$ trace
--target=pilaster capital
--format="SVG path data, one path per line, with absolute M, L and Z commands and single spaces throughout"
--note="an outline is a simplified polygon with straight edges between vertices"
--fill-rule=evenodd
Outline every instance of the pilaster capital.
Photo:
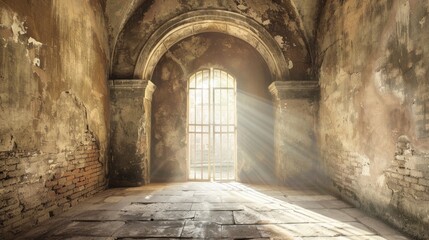
M 279 101 L 289 99 L 311 99 L 318 98 L 319 94 L 319 85 L 317 81 L 274 81 L 268 88 L 273 97 L 275 101 Z

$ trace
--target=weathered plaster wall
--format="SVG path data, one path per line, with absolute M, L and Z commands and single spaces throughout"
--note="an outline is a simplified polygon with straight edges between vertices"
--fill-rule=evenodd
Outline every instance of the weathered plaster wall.
M 216 33 L 205 33 L 190 37 L 173 46 L 161 59 L 155 70 L 153 81 L 158 88 L 154 93 L 152 105 L 153 110 L 152 125 L 152 180 L 157 181 L 176 180 L 174 181 L 186 180 L 186 152 L 187 146 L 186 139 L 187 107 L 187 81 L 190 75 L 202 68 L 221 68 L 236 77 L 238 92 L 237 100 L 238 114 L 238 160 L 240 180 L 260 182 L 270 180 L 273 166 L 273 130 L 272 113 L 268 88 L 271 81 L 270 75 L 264 62 L 256 51 L 248 44 L 236 38 L 227 35 Z
M 320 105 L 320 137 L 321 151 L 325 166 L 334 183 L 333 187 L 345 197 L 373 213 L 378 215 L 417 238 L 429 239 L 429 157 L 429 126 L 428 122 L 429 96 L 429 25 L 427 21 L 429 13 L 429 2 L 412 0 L 354 1 L 329 0 L 325 4 L 318 32 L 318 63 L 320 67 L 321 100 Z
M 311 79 L 313 75 L 312 60 L 306 37 L 300 20 L 295 9 L 289 1 L 278 3 L 275 1 L 257 1 L 253 0 L 237 1 L 180 1 L 173 0 L 169 1 L 144 1 L 135 11 L 124 26 L 117 39 L 112 61 L 112 78 L 132 78 L 139 54 L 141 50 L 155 30 L 170 19 L 181 14 L 201 9 L 215 9 L 226 10 L 241 14 L 258 23 L 266 29 L 276 41 L 284 53 L 290 72 L 290 78 L 295 80 L 306 79 Z
M 109 53 L 102 6 L 99 1 L 0 1 L 0 228 L 2 237 L 9 238 L 15 233 L 34 225 L 76 204 L 84 198 L 104 188 L 105 183 L 109 119 L 106 80 Z

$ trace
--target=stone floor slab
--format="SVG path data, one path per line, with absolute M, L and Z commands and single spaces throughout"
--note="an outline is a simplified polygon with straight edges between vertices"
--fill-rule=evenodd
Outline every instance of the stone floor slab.
M 260 238 L 261 236 L 258 230 L 255 225 L 223 225 L 222 228 L 222 237 L 231 239 L 236 238 L 244 239 L 247 238 Z
M 359 218 L 365 217 L 367 215 L 364 212 L 356 208 L 344 208 L 346 209 L 341 209 L 341 211 L 356 219 Z
M 105 222 L 73 222 L 69 224 L 63 228 L 59 229 L 53 233 L 53 235 L 76 236 L 91 236 L 104 237 L 108 237 L 112 236 L 114 232 L 124 225 L 124 222 L 118 221 L 109 221 Z
M 212 238 L 217 239 L 222 237 L 221 232 L 222 228 L 221 225 L 213 222 L 199 221 L 187 221 L 183 230 L 181 237 L 188 238 Z
M 276 210 L 290 210 L 294 209 L 294 206 L 289 204 L 288 205 L 284 204 L 272 203 L 273 204 L 257 203 L 243 203 L 243 205 L 247 208 L 251 209 L 255 211 L 262 212 Z
M 166 220 L 170 221 L 172 220 L 176 220 L 193 219 L 195 216 L 195 211 L 159 211 L 161 212 L 157 212 L 153 215 L 153 219 L 156 220 L 160 221 L 161 220 Z
M 168 210 L 179 210 L 186 211 L 191 210 L 192 203 L 144 203 L 134 202 L 129 205 L 128 205 L 121 209 L 122 211 L 139 212 L 154 212 Z
M 265 213 L 267 212 L 259 212 L 252 210 L 248 210 L 246 211 L 234 211 L 233 214 L 234 218 L 234 222 L 237 224 L 264 224 L 271 223 L 274 221 Z
M 287 196 L 287 199 L 290 201 L 294 201 L 292 202 L 299 201 L 322 201 L 337 200 L 336 198 L 330 195 L 293 195 L 291 196 Z
M 296 206 L 299 207 L 307 209 L 319 209 L 326 208 L 320 204 L 319 201 L 298 201 L 296 202 L 290 202 L 291 204 Z
M 334 209 L 313 209 L 311 210 L 301 210 L 300 212 L 314 219 L 316 219 L 321 222 L 338 222 L 336 221 L 345 222 L 349 222 L 356 221 L 356 219 L 341 211 L 342 210 Z
M 351 206 L 351 205 L 344 202 L 340 200 L 327 200 L 325 201 L 319 201 L 319 205 L 320 204 L 326 208 L 339 209 L 350 208 Z
M 129 220 L 126 218 L 121 217 L 123 216 L 124 212 L 118 211 L 117 211 L 95 210 L 90 210 L 77 215 L 78 216 L 73 217 L 72 220 L 77 221 L 110 221 Z
M 82 236 L 68 236 L 70 237 L 64 236 L 50 236 L 52 237 L 44 238 L 42 239 L 45 240 L 115 240 L 115 238 L 113 237 L 100 237 Z
M 206 221 L 215 223 L 220 224 L 234 224 L 234 221 L 232 211 L 197 211 L 195 215 L 195 221 Z
M 360 217 L 362 218 L 358 218 L 358 221 L 370 228 L 374 230 L 377 233 L 381 235 L 400 235 L 399 232 L 393 229 L 389 226 L 381 221 L 371 217 Z
M 352 236 L 370 236 L 375 235 L 364 226 L 358 223 L 347 224 L 341 223 L 301 223 L 299 224 L 277 224 L 263 225 L 257 226 L 263 237 L 278 237 L 282 238 L 283 236 L 290 237 L 321 237 Z
M 128 222 L 124 225 L 116 232 L 114 236 L 119 238 L 130 237 L 144 237 L 142 238 L 150 237 L 165 238 L 172 237 L 176 237 L 176 238 L 180 237 L 184 226 L 184 221 L 131 221 L 133 222 Z
M 49 235 L 50 235 L 55 231 L 64 227 L 71 223 L 71 219 L 65 218 L 56 217 L 48 220 L 42 224 L 33 228 L 27 232 L 16 238 L 19 239 L 47 239 Z
M 233 203 L 193 203 L 191 209 L 192 210 L 198 211 L 202 211 L 207 210 L 207 211 L 211 210 L 216 211 L 237 211 L 244 210 L 245 207 L 241 204 Z

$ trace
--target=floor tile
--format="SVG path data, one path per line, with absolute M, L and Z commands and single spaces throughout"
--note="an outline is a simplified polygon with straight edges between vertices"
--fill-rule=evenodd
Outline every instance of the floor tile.
M 257 238 L 261 237 L 261 236 L 258 230 L 255 225 L 223 225 L 222 228 L 222 237 L 229 238 Z
M 195 216 L 195 211 L 159 211 L 161 212 L 157 212 L 153 215 L 153 219 L 156 220 L 176 220 L 193 219 Z
M 65 226 L 65 227 L 54 232 L 53 235 L 78 236 L 89 236 L 110 237 L 117 230 L 124 225 L 124 222 L 118 221 L 108 221 L 106 222 L 73 222 Z
M 197 211 L 195 215 L 195 221 L 207 221 L 219 224 L 234 224 L 234 221 L 232 211 Z
M 181 237 L 188 238 L 220 238 L 221 236 L 221 231 L 222 227 L 218 224 L 213 222 L 195 221 L 187 221 L 183 230 Z
M 133 222 L 128 222 L 124 225 L 116 232 L 114 236 L 119 238 L 128 237 L 180 237 L 184 225 L 184 221 L 131 221 Z
M 227 211 L 231 211 L 236 210 L 234 211 L 244 210 L 244 206 L 242 204 L 232 203 L 193 203 L 191 209 L 192 210 L 199 211 L 210 210 Z

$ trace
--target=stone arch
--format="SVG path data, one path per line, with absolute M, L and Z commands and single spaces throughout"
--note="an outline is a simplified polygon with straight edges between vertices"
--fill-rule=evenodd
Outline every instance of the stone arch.
M 134 77 L 140 79 L 151 79 L 154 70 L 159 60 L 168 50 L 172 46 L 176 43 L 185 38 L 199 33 L 210 32 L 215 32 L 224 33 L 238 38 L 248 43 L 256 49 L 265 61 L 271 73 L 271 81 L 280 81 L 288 79 L 289 75 L 289 69 L 282 51 L 277 43 L 271 36 L 266 29 L 254 20 L 237 13 L 221 10 L 198 10 L 183 14 L 171 19 L 156 30 L 148 40 L 140 52 L 134 72 Z

